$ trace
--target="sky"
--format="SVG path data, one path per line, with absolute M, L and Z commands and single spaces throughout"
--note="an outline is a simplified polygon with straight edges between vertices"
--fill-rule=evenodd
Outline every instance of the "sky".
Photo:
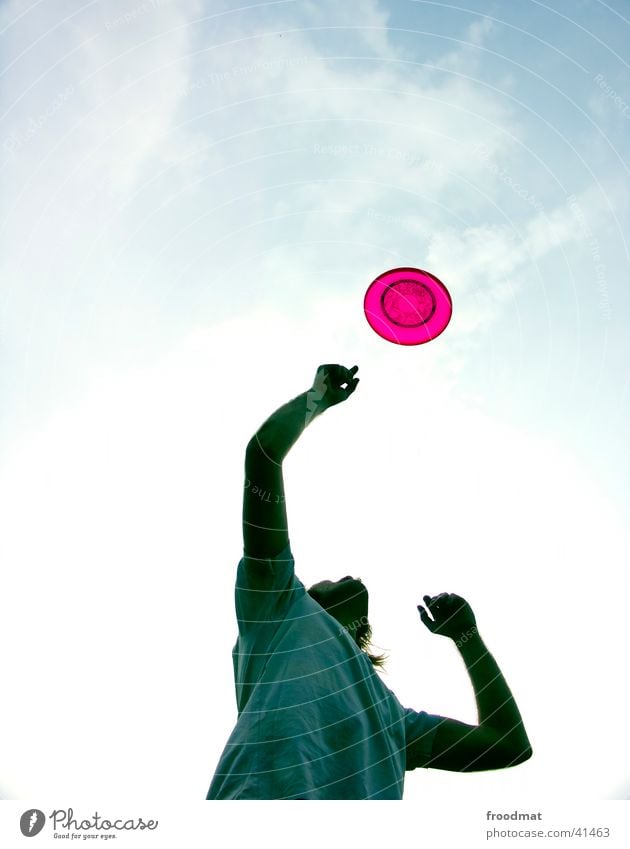
M 359 364 L 357 392 L 309 426 L 284 463 L 289 533 L 298 576 L 305 584 L 355 573 L 368 585 L 374 640 L 391 655 L 383 678 L 405 706 L 475 722 L 474 697 L 455 647 L 424 629 L 415 610 L 424 593 L 455 592 L 470 600 L 481 632 L 516 696 L 536 754 L 513 770 L 470 775 L 419 769 L 406 775 L 405 803 L 529 799 L 630 799 L 629 714 L 627 602 L 630 546 L 628 472 L 630 268 L 628 203 L 630 6 L 617 0 L 438 3 L 402 0 L 235 2 L 7 0 L 0 5 L 0 563 L 0 644 L 4 645 L 0 794 L 6 800 L 81 793 L 97 798 L 202 800 L 236 717 L 231 654 L 236 635 L 232 585 L 242 552 L 241 509 L 245 444 L 270 413 L 309 387 L 320 363 Z M 364 292 L 378 273 L 400 265 L 431 270 L 453 295 L 452 323 L 437 340 L 413 347 L 390 344 L 371 331 L 363 313 Z

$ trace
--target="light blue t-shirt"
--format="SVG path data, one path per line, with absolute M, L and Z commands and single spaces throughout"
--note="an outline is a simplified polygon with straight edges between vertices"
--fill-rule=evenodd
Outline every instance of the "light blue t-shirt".
M 405 771 L 424 766 L 430 758 L 434 734 L 441 717 L 402 707 L 393 692 L 383 683 L 366 654 L 359 649 L 351 635 L 307 593 L 304 585 L 294 574 L 294 560 L 289 545 L 275 557 L 261 560 L 244 556 L 238 564 L 235 596 L 239 633 L 233 652 L 238 719 L 220 759 L 206 799 L 402 799 Z

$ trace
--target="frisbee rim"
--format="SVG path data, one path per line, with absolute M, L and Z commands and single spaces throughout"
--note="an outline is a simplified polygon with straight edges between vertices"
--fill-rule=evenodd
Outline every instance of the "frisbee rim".
M 452 298 L 446 285 L 432 272 L 417 267 L 401 266 L 386 270 L 373 279 L 365 292 L 363 306 L 366 320 L 373 331 L 386 341 L 401 345 L 410 346 L 425 344 L 439 337 L 446 329 L 452 320 L 453 308 Z M 448 307 L 448 318 L 441 328 L 434 334 L 427 330 L 426 321 L 420 325 L 425 331 L 427 338 L 410 341 L 404 341 L 390 338 L 373 325 L 367 313 L 373 314 L 375 311 L 367 309 L 367 301 L 373 288 L 386 277 L 404 272 L 408 272 L 411 280 L 420 276 L 432 280 L 438 293 L 445 297 Z M 396 324 L 382 311 L 379 316 L 382 325 L 392 327 Z M 423 283 L 422 279 L 417 279 L 417 283 Z M 436 293 L 430 292 L 434 297 Z

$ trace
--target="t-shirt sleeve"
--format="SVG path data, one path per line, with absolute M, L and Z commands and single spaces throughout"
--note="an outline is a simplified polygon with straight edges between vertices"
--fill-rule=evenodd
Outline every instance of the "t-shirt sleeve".
M 261 559 L 251 557 L 244 555 L 238 564 L 235 591 L 235 602 L 239 633 L 243 634 L 253 627 L 262 625 L 271 626 L 276 625 L 284 620 L 288 608 L 296 598 L 296 594 L 303 594 L 305 590 L 304 585 L 296 578 L 294 570 L 294 561 L 289 542 L 286 547 L 274 557 Z
M 421 767 L 426 767 L 432 755 L 433 743 L 437 727 L 443 718 L 441 716 L 406 708 L 404 715 L 406 746 L 406 770 L 411 770 Z

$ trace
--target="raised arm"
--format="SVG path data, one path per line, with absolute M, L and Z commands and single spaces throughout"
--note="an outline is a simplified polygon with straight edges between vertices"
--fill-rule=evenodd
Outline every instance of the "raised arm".
M 243 504 L 243 534 L 245 555 L 255 558 L 270 558 L 280 553 L 288 543 L 288 530 L 282 467 L 282 462 L 307 425 L 317 416 L 330 407 L 348 398 L 356 388 L 359 379 L 354 376 L 359 366 L 348 369 L 335 363 L 318 366 L 313 386 L 276 410 L 261 426 L 247 445 L 245 460 L 245 480 Z
M 454 640 L 465 664 L 474 690 L 478 713 L 478 725 L 472 726 L 447 717 L 443 719 L 436 731 L 431 759 L 425 766 L 454 771 L 474 771 L 503 768 L 522 763 L 532 755 L 532 749 L 516 702 L 497 663 L 486 647 L 478 632 L 474 614 L 467 602 L 459 596 L 444 593 L 435 597 L 423 596 L 429 612 L 422 606 L 418 606 L 422 621 L 432 633 L 444 635 Z

